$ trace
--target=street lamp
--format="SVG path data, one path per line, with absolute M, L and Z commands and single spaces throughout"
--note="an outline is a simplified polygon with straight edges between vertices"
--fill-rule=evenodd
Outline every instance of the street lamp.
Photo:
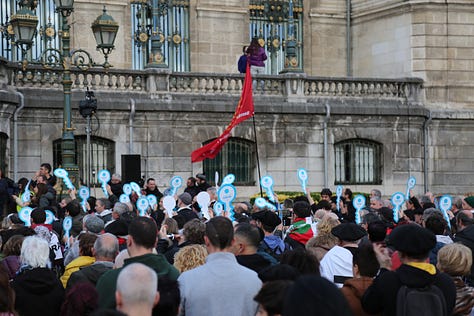
M 48 48 L 43 51 L 38 60 L 32 63 L 40 63 L 46 68 L 58 68 L 62 70 L 62 80 L 64 101 L 63 108 L 63 128 L 61 149 L 62 167 L 68 171 L 73 182 L 78 182 L 78 167 L 76 163 L 74 135 L 73 131 L 71 115 L 71 88 L 72 84 L 71 75 L 71 66 L 77 67 L 81 70 L 87 70 L 92 67 L 102 67 L 106 69 L 112 67 L 108 61 L 108 56 L 114 48 L 114 42 L 119 26 L 107 12 L 104 6 L 103 13 L 96 19 L 92 25 L 92 29 L 97 42 L 97 48 L 102 51 L 105 57 L 105 62 L 101 64 L 96 64 L 87 51 L 80 49 L 74 50 L 70 50 L 70 26 L 67 19 L 74 10 L 74 0 L 54 0 L 57 12 L 62 14 L 61 50 L 53 48 Z M 23 52 L 23 69 L 27 66 L 26 53 L 31 47 L 33 43 L 32 37 L 36 34 L 37 18 L 32 10 L 36 8 L 36 0 L 23 0 L 19 2 L 21 8 L 16 14 L 12 16 L 11 22 L 15 36 L 15 44 L 21 48 Z

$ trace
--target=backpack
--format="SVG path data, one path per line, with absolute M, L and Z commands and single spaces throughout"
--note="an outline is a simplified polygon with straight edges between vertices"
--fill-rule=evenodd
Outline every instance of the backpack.
M 397 307 L 396 316 L 448 316 L 446 301 L 442 292 L 437 286 L 432 284 L 422 288 L 412 288 L 402 285 L 397 294 Z

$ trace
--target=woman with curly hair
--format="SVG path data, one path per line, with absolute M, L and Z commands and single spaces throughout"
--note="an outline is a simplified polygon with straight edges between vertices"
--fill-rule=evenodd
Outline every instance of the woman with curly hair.
M 206 248 L 202 245 L 196 244 L 183 247 L 181 250 L 176 253 L 174 260 L 174 265 L 180 273 L 193 269 L 204 264 L 206 260 L 208 254 Z

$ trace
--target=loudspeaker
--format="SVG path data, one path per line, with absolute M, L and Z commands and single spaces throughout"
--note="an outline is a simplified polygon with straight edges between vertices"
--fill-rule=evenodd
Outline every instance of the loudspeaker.
M 141 155 L 135 155 L 129 154 L 131 155 L 122 155 L 121 157 L 122 183 L 136 182 L 139 183 L 141 179 Z

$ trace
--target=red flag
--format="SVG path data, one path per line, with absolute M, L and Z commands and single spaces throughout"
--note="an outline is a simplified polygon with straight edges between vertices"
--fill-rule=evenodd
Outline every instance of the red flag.
M 231 121 L 222 134 L 216 139 L 192 152 L 191 157 L 192 163 L 201 161 L 207 158 L 212 159 L 216 157 L 230 136 L 232 129 L 240 123 L 253 116 L 254 114 L 254 106 L 252 92 L 252 81 L 249 64 L 247 64 L 246 74 L 244 80 L 244 84 L 241 96 L 237 108 Z

